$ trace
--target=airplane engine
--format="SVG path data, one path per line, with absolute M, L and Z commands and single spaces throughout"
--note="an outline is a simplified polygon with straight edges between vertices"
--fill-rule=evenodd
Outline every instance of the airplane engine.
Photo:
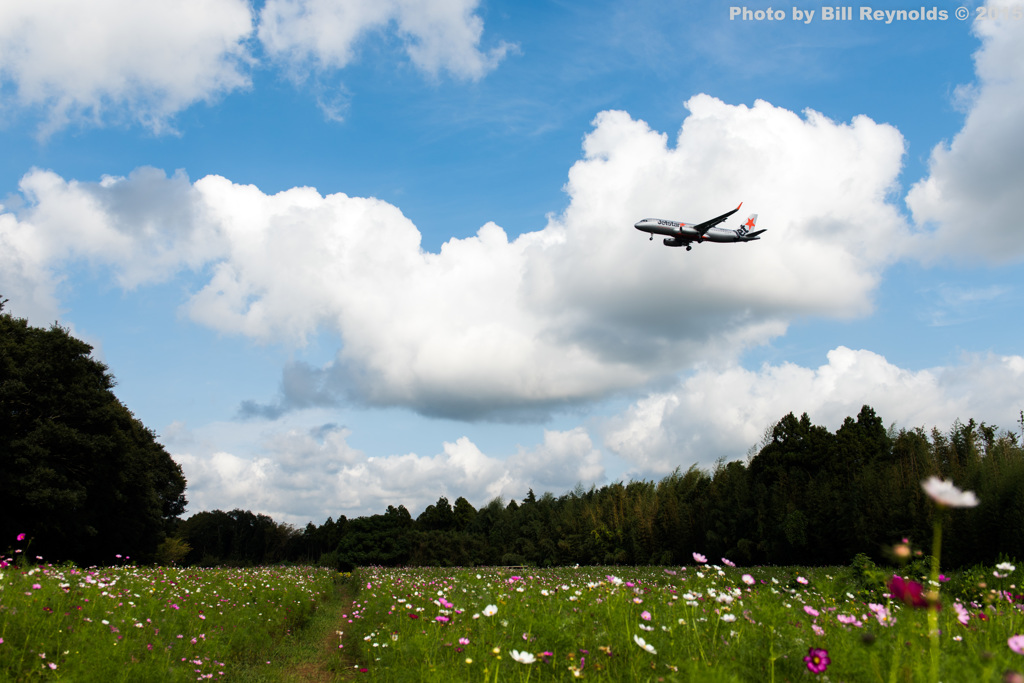
M 684 242 L 678 238 L 667 238 L 662 241 L 665 246 L 676 247 L 680 247 L 684 245 Z

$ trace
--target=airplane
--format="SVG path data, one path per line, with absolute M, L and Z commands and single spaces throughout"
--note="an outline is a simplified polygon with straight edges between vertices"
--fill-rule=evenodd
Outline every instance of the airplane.
M 643 219 L 635 224 L 634 228 L 651 234 L 650 240 L 653 240 L 655 233 L 668 236 L 662 241 L 665 246 L 676 247 L 685 246 L 687 251 L 692 249 L 691 243 L 712 242 L 726 243 L 737 242 L 747 242 L 761 239 L 759 235 L 767 229 L 751 231 L 755 226 L 757 214 L 751 214 L 740 228 L 734 230 L 716 227 L 740 209 L 742 202 L 736 208 L 722 215 L 699 224 L 694 224 L 651 218 Z

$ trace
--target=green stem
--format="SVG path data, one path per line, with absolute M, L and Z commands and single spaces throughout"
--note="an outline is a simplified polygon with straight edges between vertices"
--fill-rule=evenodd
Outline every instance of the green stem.
M 899 665 L 901 653 L 901 648 L 898 642 L 894 643 L 893 658 L 891 663 L 888 681 L 891 683 L 896 683 L 899 669 Z
M 691 608 L 690 613 L 690 624 L 694 633 L 694 638 L 697 644 L 699 652 L 702 661 L 705 665 L 709 665 L 702 645 L 702 639 L 697 629 L 696 608 Z
M 939 572 L 941 548 L 942 526 L 941 509 L 937 511 L 933 527 L 932 564 L 928 592 L 928 622 L 930 645 L 930 655 L 929 680 L 933 683 L 937 683 L 938 679 L 939 659 L 939 637 L 938 620 L 939 598 Z

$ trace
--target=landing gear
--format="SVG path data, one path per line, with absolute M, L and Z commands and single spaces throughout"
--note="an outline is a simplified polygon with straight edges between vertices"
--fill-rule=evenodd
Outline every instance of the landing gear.
M 688 251 L 692 250 L 692 246 L 687 244 L 686 249 Z
M 653 233 L 651 233 L 651 235 L 649 239 L 649 241 L 653 241 Z

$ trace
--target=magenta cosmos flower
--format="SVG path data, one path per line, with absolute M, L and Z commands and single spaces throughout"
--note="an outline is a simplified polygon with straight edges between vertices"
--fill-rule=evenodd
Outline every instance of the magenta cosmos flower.
M 898 575 L 893 575 L 888 585 L 888 587 L 893 599 L 901 601 L 912 607 L 919 608 L 927 607 L 928 603 L 923 594 L 923 586 L 918 582 L 907 580 Z
M 823 673 L 828 667 L 831 661 L 825 649 L 810 647 L 808 655 L 804 657 L 807 667 L 812 673 Z

